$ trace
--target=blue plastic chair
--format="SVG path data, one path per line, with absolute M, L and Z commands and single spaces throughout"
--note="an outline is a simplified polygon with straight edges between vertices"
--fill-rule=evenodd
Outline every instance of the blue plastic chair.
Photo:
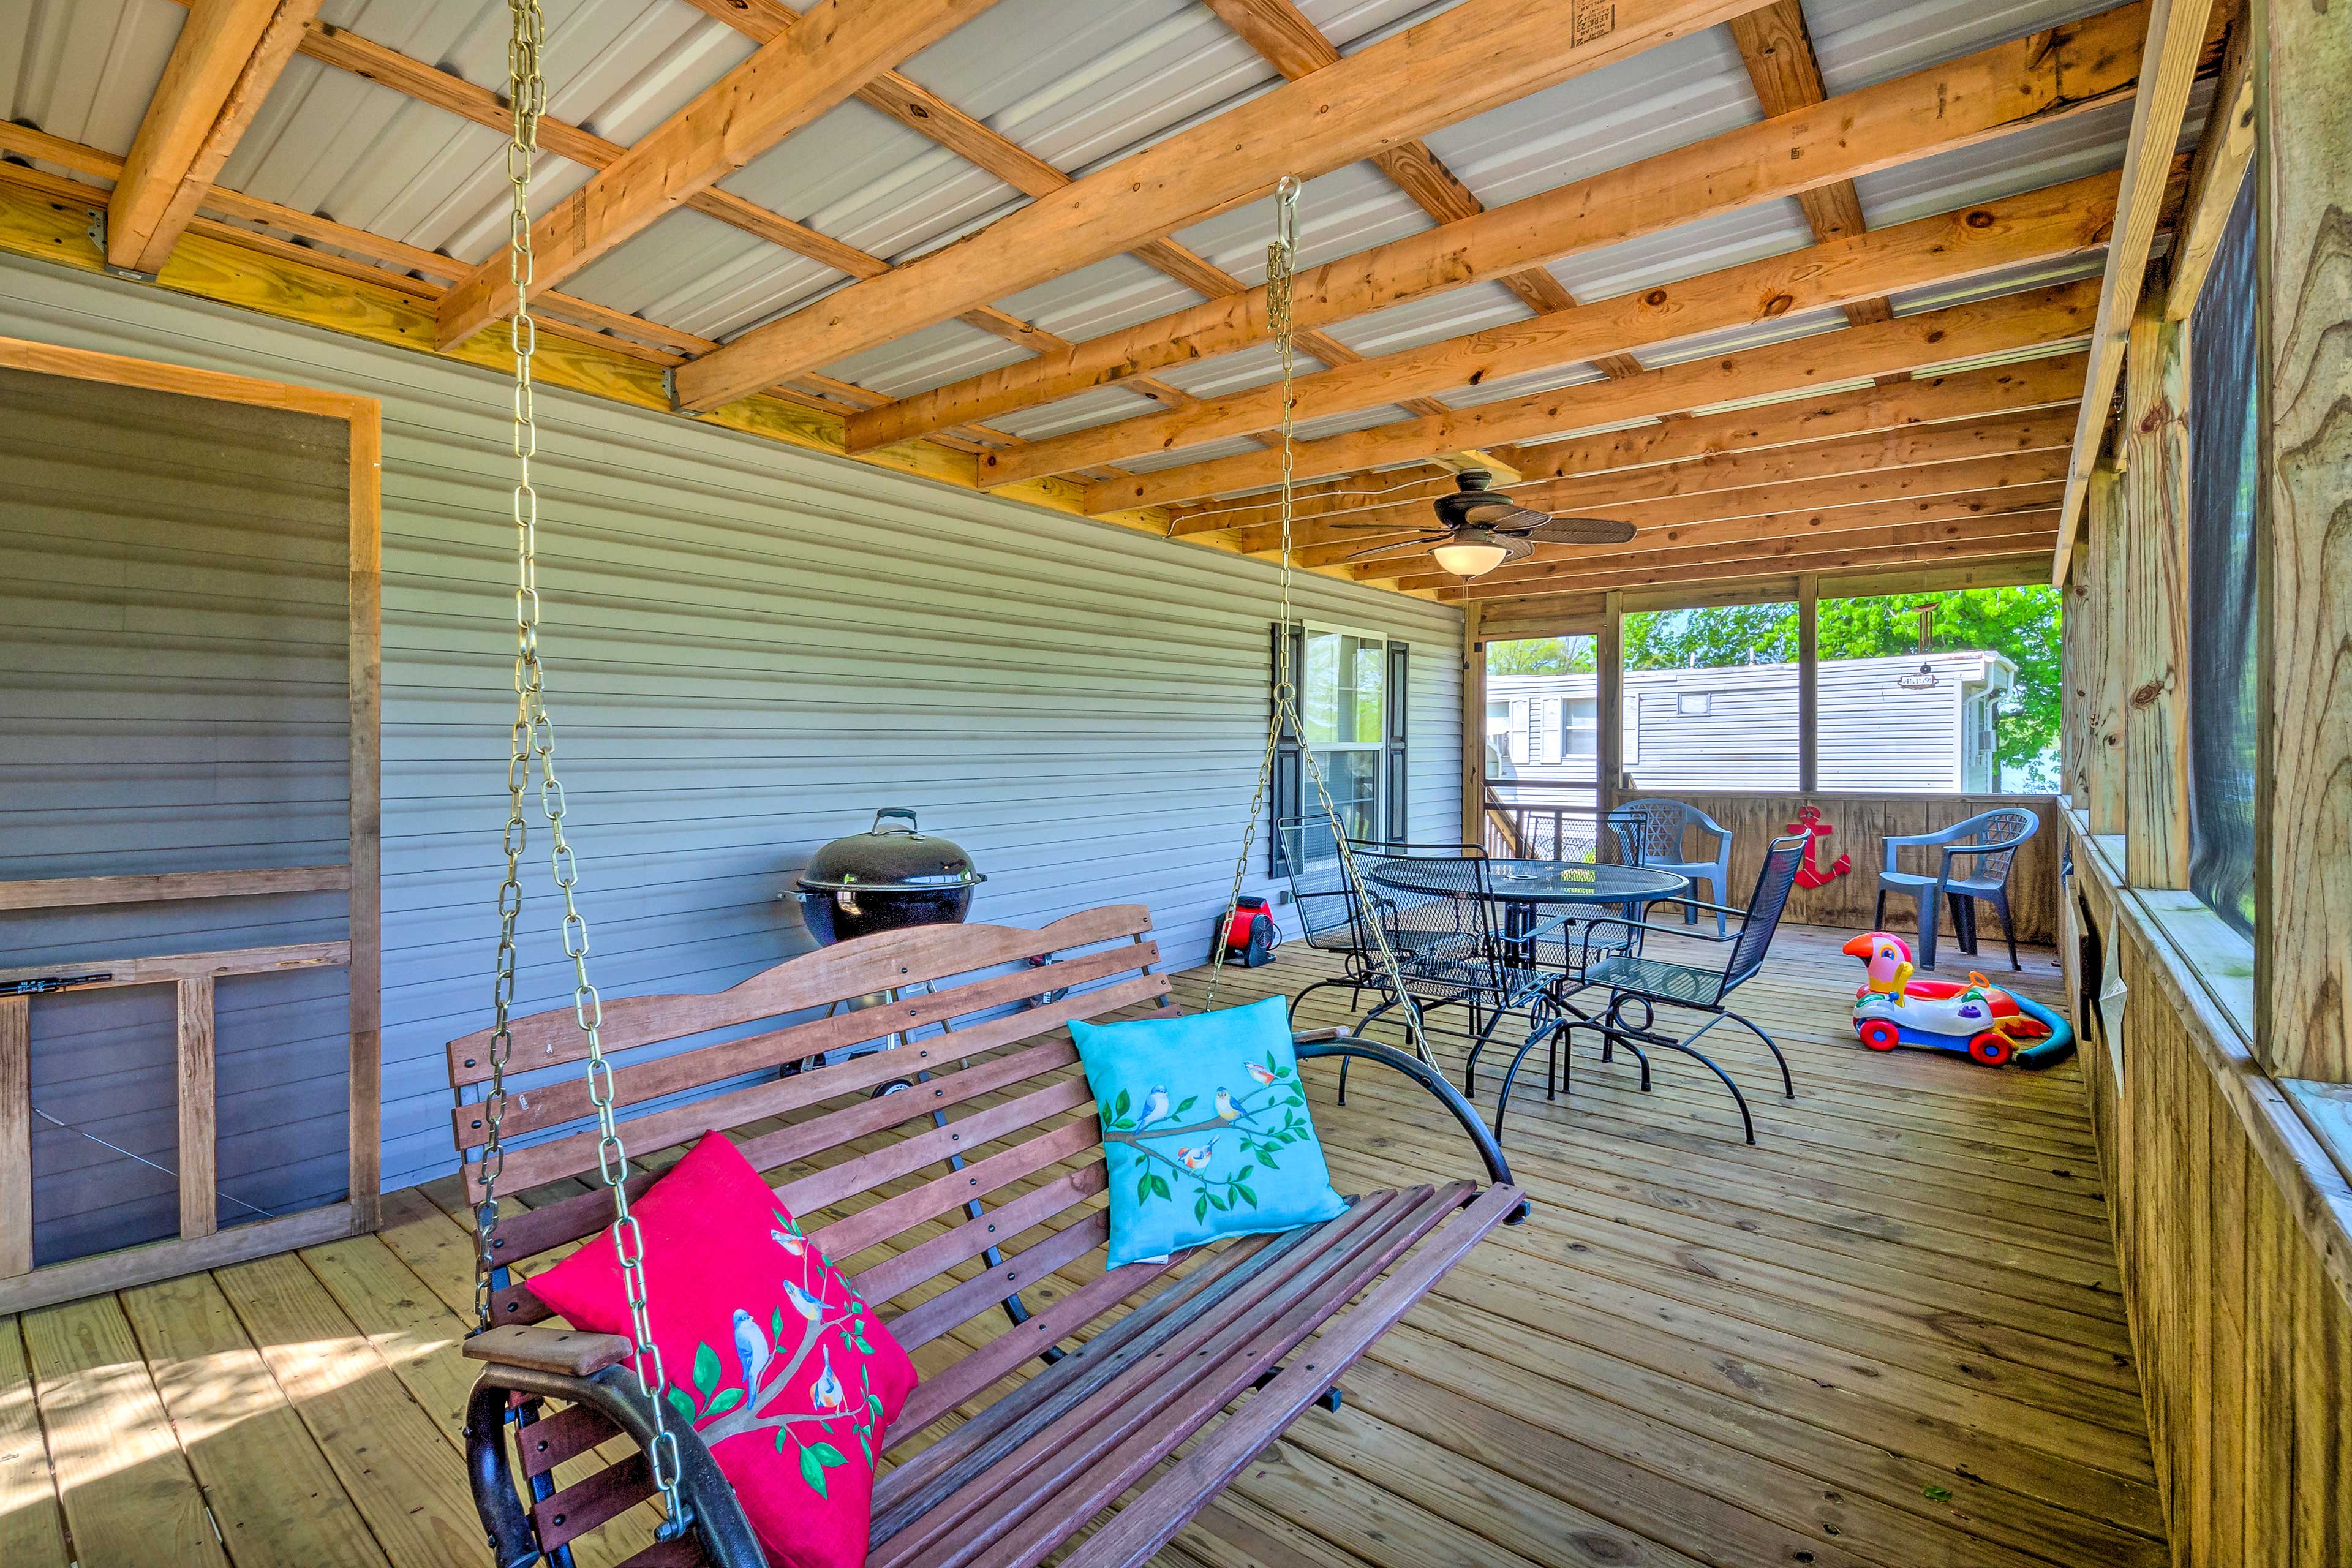
M 1878 885 L 1874 924 L 1884 929 L 1887 892 L 1907 893 L 1916 900 L 1919 921 L 1916 963 L 1923 971 L 1936 968 L 1940 908 L 1950 905 L 1961 951 L 1973 957 L 1978 952 L 1974 900 L 1992 902 L 2003 926 L 2012 969 L 2021 971 L 2006 883 L 2017 849 L 2037 831 L 2041 821 L 2034 812 L 2021 808 L 1995 808 L 1934 833 L 1885 837 L 1885 860 Z M 1934 876 L 1898 869 L 1898 848 L 1908 846 L 1938 848 L 1941 852 Z M 1974 865 L 1956 868 L 1955 861 L 1974 857 Z
M 1732 840 L 1730 832 L 1703 811 L 1684 802 L 1662 797 L 1647 797 L 1622 803 L 1611 809 L 1607 820 L 1618 837 L 1625 862 L 1675 873 L 1709 883 L 1709 898 L 1717 905 L 1727 900 Z M 1694 828 L 1714 841 L 1712 858 L 1689 862 L 1683 858 L 1686 830 Z M 1698 905 L 1685 900 L 1685 923 L 1695 923 L 1699 916 Z M 1717 910 L 1718 939 L 1726 934 L 1726 915 Z

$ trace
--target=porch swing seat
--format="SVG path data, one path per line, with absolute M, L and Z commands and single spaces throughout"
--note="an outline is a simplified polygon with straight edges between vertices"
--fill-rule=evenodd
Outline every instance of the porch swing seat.
M 1174 1005 L 1140 905 L 1079 912 L 1042 929 L 936 925 L 877 934 L 794 958 L 719 994 L 644 997 L 605 1005 L 605 1053 L 633 1057 L 615 1100 L 632 1148 L 671 1150 L 723 1129 L 929 1373 L 890 1429 L 875 1496 L 869 1568 L 1034 1564 L 1094 1523 L 1066 1563 L 1088 1568 L 1144 1563 L 1291 1423 L 1336 1394 L 1340 1374 L 1482 1237 L 1526 1209 L 1494 1142 L 1461 1098 L 1413 1057 L 1328 1029 L 1297 1037 L 1301 1061 L 1333 1056 L 1390 1067 L 1425 1088 L 1466 1131 L 1489 1180 L 1366 1193 L 1326 1224 L 1101 1272 L 1029 1308 L 1021 1292 L 1102 1248 L 1108 1237 L 1102 1133 L 1064 1025 L 1142 1005 Z M 604 1229 L 611 1201 L 598 1189 L 510 1215 L 494 1231 L 493 1326 L 467 1343 L 483 1366 L 467 1413 L 468 1469 L 499 1568 L 547 1560 L 656 1494 L 644 1448 L 656 1430 L 622 1339 L 563 1328 L 521 1278 L 530 1261 Z M 596 1171 L 595 1131 L 561 1133 L 588 1110 L 580 1030 L 568 1009 L 515 1022 L 513 1060 L 558 1076 L 509 1101 L 503 1189 L 517 1192 Z M 689 1530 L 625 1557 L 629 1565 L 755 1568 L 765 1561 L 730 1489 L 699 1439 L 674 1421 Z M 451 1081 L 467 1097 L 487 1079 L 487 1033 L 450 1046 Z M 840 1047 L 896 1037 L 897 1047 L 783 1077 L 777 1070 Z M 461 1155 L 485 1138 L 475 1104 L 454 1112 Z M 1027 959 L 1061 957 L 1049 994 Z M 880 994 L 888 1001 L 826 1016 L 834 1004 Z M 917 1439 L 958 1410 L 966 1415 L 926 1446 Z M 1010 1321 L 992 1335 L 977 1321 L 1001 1307 Z M 939 1343 L 953 1336 L 965 1349 L 942 1365 Z

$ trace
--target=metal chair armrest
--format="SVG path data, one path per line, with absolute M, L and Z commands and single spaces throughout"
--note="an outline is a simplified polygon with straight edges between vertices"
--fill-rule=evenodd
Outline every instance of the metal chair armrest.
M 1296 1053 L 1300 1061 L 1331 1057 L 1352 1058 L 1386 1066 L 1412 1080 L 1432 1094 L 1450 1112 L 1471 1139 L 1494 1185 L 1515 1185 L 1501 1149 L 1483 1121 L 1452 1085 L 1415 1058 L 1390 1047 L 1356 1038 L 1340 1029 L 1338 1038 L 1321 1038 L 1328 1031 L 1317 1030 L 1294 1037 Z M 1523 1224 L 1532 1206 L 1523 1200 L 1506 1223 Z
M 1681 906 L 1705 912 L 1717 913 L 1744 922 L 1747 918 L 1746 910 L 1722 904 L 1689 897 L 1676 897 L 1651 900 L 1652 907 Z M 1675 934 L 1710 942 L 1725 942 L 1738 940 L 1737 931 L 1710 937 L 1689 927 L 1671 928 Z M 1647 929 L 1659 930 L 1670 929 L 1641 923 Z

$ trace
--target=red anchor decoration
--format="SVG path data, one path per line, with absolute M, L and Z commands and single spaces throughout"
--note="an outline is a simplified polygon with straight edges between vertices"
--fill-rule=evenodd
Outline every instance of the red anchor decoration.
M 1798 821 L 1787 825 L 1786 831 L 1806 833 L 1809 837 L 1805 845 L 1802 863 L 1795 875 L 1797 885 L 1809 889 L 1817 889 L 1848 874 L 1852 868 L 1850 854 L 1842 854 L 1825 872 L 1817 867 L 1816 851 L 1822 840 L 1832 831 L 1832 826 L 1822 821 L 1819 808 L 1808 804 L 1800 809 Z

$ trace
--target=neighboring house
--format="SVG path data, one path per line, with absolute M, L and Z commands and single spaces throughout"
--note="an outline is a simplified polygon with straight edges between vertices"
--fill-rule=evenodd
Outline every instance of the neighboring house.
M 1921 654 L 1823 662 L 1819 666 L 1818 787 L 1822 793 L 1935 791 L 1983 794 L 1993 789 L 1997 706 L 2016 682 L 2014 666 L 1999 654 L 1963 650 L 1923 656 L 1937 678 L 1933 687 L 1909 689 L 1897 682 L 1921 668 Z M 1798 787 L 1798 665 L 1787 664 L 1626 672 L 1622 764 L 1635 789 L 1658 791 L 1794 790 Z M 1591 784 L 1597 753 L 1596 676 L 1580 675 L 1489 675 L 1486 684 L 1487 779 L 1498 786 L 1514 782 Z

